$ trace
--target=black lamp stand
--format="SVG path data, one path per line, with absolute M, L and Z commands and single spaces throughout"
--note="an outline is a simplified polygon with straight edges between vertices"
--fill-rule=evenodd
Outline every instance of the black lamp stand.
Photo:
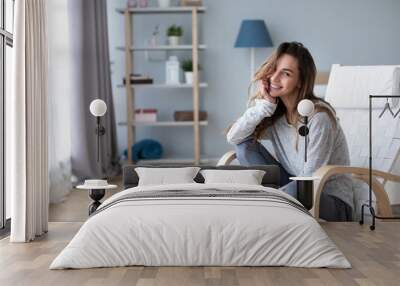
M 106 132 L 105 127 L 101 125 L 100 118 L 100 116 L 96 116 L 97 128 L 96 126 L 95 132 L 97 136 L 97 162 L 99 162 L 100 152 L 100 136 L 103 136 Z
M 307 127 L 308 123 L 308 118 L 306 115 L 304 118 L 304 125 L 300 127 L 298 131 L 300 135 L 304 137 L 305 139 L 305 154 L 304 152 L 305 158 L 305 162 L 307 162 L 307 144 L 308 139 L 307 137 L 309 133 L 309 128 Z

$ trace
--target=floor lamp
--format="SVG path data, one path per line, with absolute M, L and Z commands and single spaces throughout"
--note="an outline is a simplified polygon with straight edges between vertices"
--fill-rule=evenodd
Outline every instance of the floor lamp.
M 255 48 L 261 48 L 272 47 L 273 44 L 264 20 L 243 20 L 241 24 L 240 28 L 235 44 L 235 48 L 250 48 L 250 79 L 253 80 L 253 75 L 255 71 Z

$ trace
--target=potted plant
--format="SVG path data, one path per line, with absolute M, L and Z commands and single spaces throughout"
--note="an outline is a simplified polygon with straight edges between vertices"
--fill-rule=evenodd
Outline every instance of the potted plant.
M 193 63 L 192 59 L 187 59 L 182 61 L 181 66 L 182 70 L 184 71 L 185 79 L 186 84 L 193 84 Z M 198 70 L 202 69 L 201 68 L 199 64 L 198 66 Z
M 167 30 L 167 35 L 169 40 L 169 44 L 173 46 L 179 45 L 180 37 L 182 36 L 183 32 L 182 27 L 174 25 L 171 25 Z

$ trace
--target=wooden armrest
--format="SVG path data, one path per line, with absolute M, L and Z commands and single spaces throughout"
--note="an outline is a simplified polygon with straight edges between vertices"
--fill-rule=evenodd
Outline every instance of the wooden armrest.
M 312 176 L 319 178 L 314 181 L 314 207 L 309 211 L 314 215 L 315 219 L 319 217 L 319 213 L 320 197 L 322 191 L 326 183 L 331 176 L 341 174 L 353 174 L 353 177 L 361 180 L 368 184 L 369 184 L 369 169 L 365 168 L 345 166 L 333 165 L 328 165 L 322 167 L 315 172 Z M 372 170 L 372 184 L 371 188 L 375 195 L 377 200 L 378 213 L 383 216 L 393 216 L 392 211 L 390 205 L 389 199 L 385 191 L 383 185 L 374 177 L 379 177 L 392 181 L 400 182 L 400 176 L 395 175 L 385 172 L 376 170 Z
M 229 151 L 223 155 L 219 161 L 218 160 L 217 166 L 228 165 L 230 165 L 231 162 L 236 159 L 236 155 L 235 151 Z

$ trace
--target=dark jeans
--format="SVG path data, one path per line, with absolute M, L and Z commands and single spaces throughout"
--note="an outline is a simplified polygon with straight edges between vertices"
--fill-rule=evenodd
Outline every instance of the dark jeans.
M 289 179 L 289 177 L 293 177 L 282 166 L 266 149 L 263 145 L 251 138 L 235 146 L 237 158 L 240 164 L 245 166 L 258 165 L 277 165 L 280 169 L 280 180 L 281 190 L 290 195 L 297 198 L 296 182 Z M 325 194 L 322 191 L 320 199 L 320 218 L 329 221 L 352 221 L 352 208 L 338 198 L 330 195 Z

